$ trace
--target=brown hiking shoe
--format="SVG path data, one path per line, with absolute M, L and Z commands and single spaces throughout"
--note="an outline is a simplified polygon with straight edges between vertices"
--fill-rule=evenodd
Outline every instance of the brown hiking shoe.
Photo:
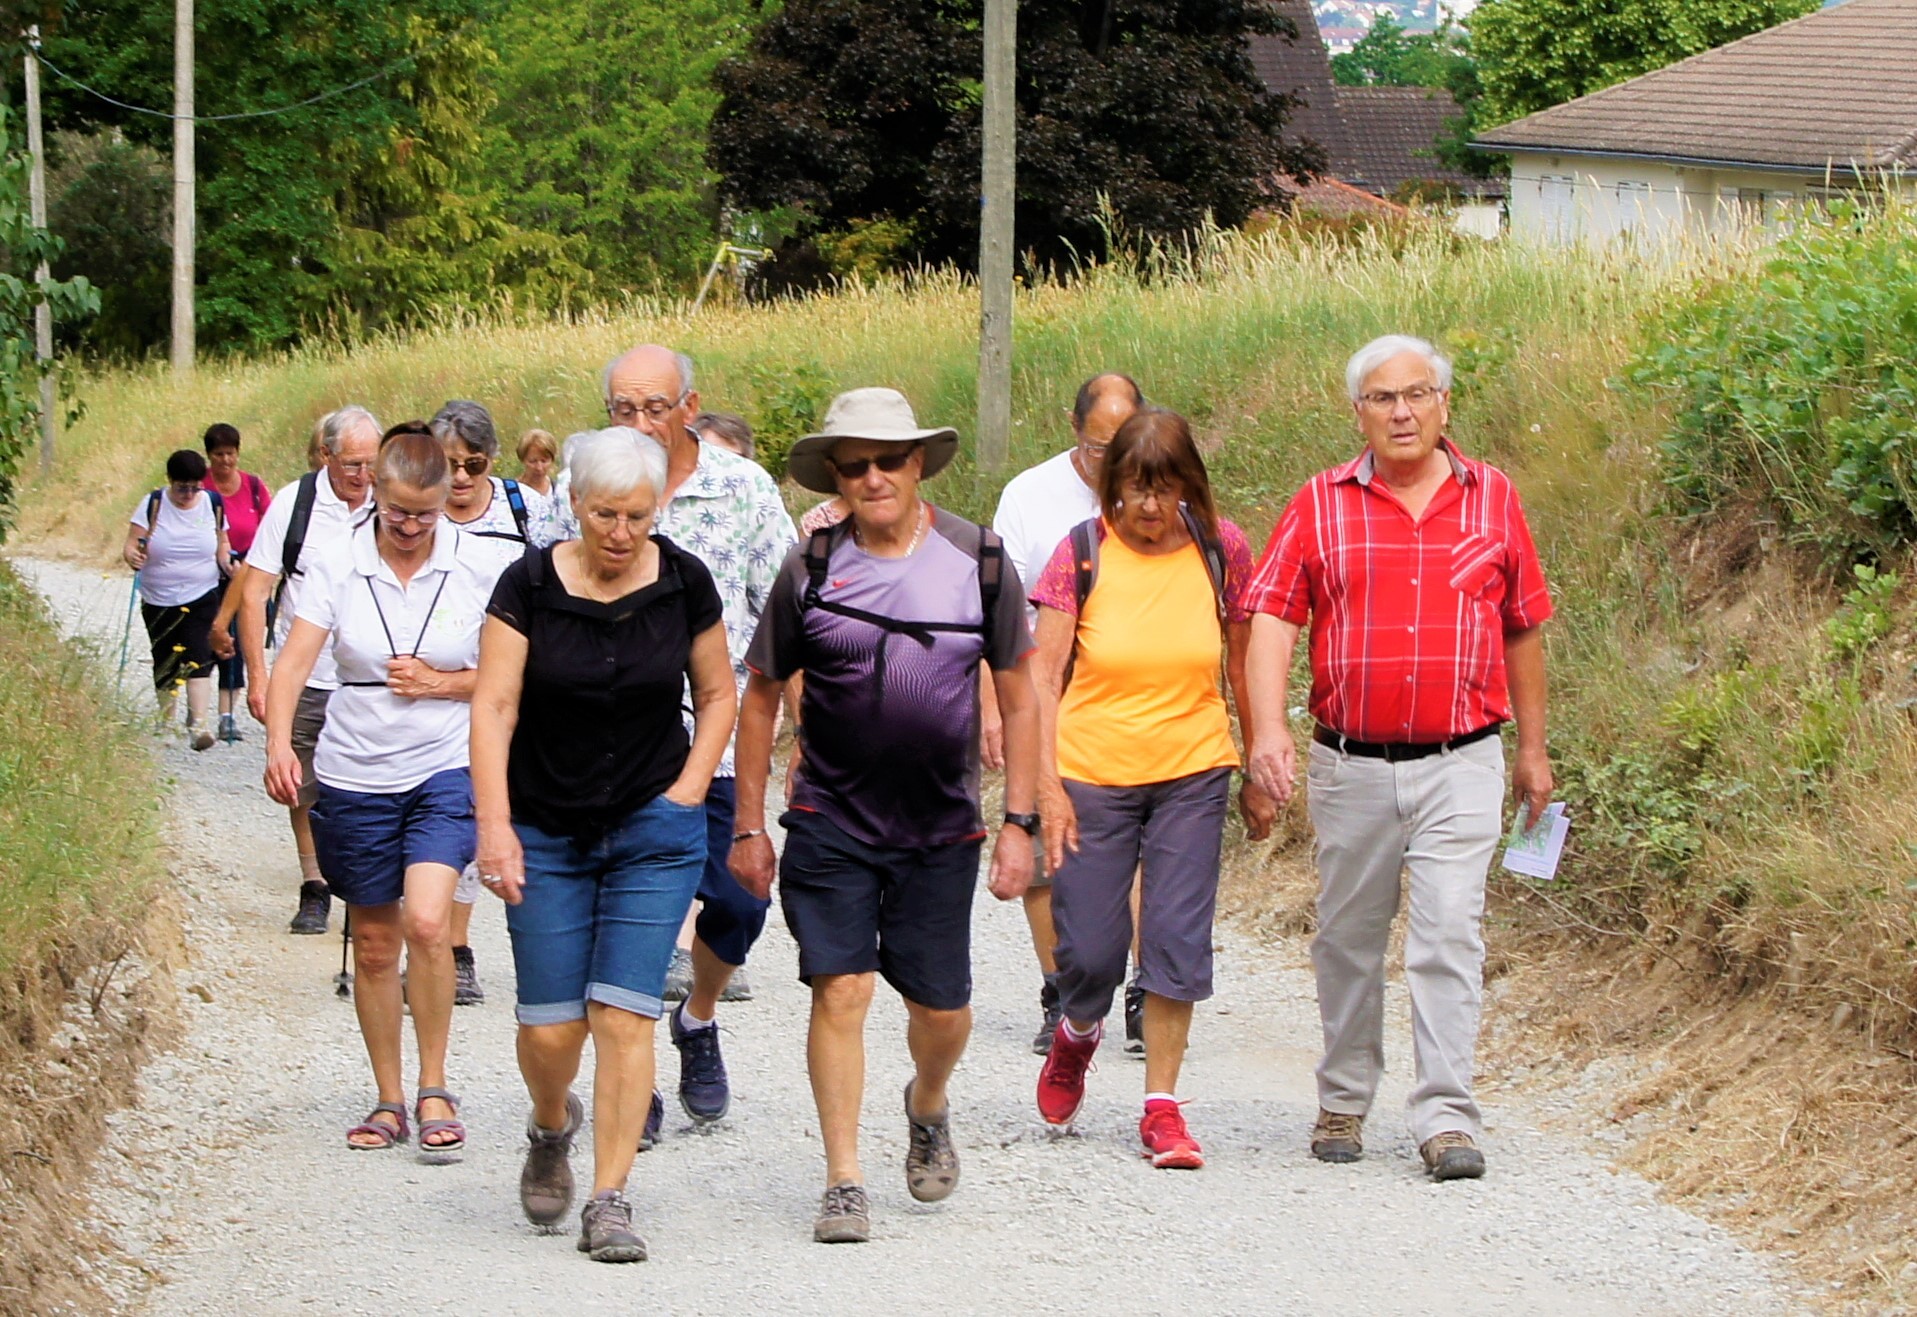
M 1420 1145 L 1420 1155 L 1433 1181 L 1480 1178 L 1485 1174 L 1485 1160 L 1470 1134 L 1460 1131 L 1443 1131 Z
M 604 1190 L 595 1195 L 582 1210 L 581 1234 L 577 1245 L 578 1251 L 586 1253 L 596 1262 L 615 1263 L 643 1262 L 648 1259 L 645 1242 L 633 1231 L 630 1206 L 623 1194 L 613 1190 Z
M 1338 1164 L 1352 1163 L 1361 1159 L 1363 1154 L 1362 1131 L 1365 1118 L 1361 1115 L 1332 1112 L 1321 1108 L 1312 1135 L 1310 1147 L 1313 1156 L 1324 1162 Z
M 520 1187 L 522 1209 L 530 1222 L 542 1227 L 552 1227 L 565 1217 L 572 1203 L 575 1191 L 575 1180 L 568 1161 L 575 1136 L 584 1122 L 583 1104 L 575 1093 L 567 1094 L 567 1120 L 563 1129 L 555 1131 L 540 1128 L 529 1114 L 527 1124 L 529 1146 L 522 1168 Z
M 848 1181 L 830 1186 L 824 1193 L 815 1223 L 814 1236 L 816 1242 L 829 1244 L 840 1243 L 868 1242 L 870 1238 L 869 1204 L 863 1185 Z
M 928 1120 L 914 1116 L 911 1112 L 913 1081 L 909 1081 L 905 1089 L 905 1107 L 908 1120 L 908 1150 L 905 1167 L 908 1189 L 913 1198 L 922 1202 L 942 1201 L 956 1188 L 960 1172 L 959 1159 L 951 1138 L 948 1105 L 936 1119 Z

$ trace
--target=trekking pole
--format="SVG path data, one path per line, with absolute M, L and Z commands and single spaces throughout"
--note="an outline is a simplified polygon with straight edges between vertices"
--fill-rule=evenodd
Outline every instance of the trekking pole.
M 116 679 L 116 693 L 122 690 L 125 669 L 128 662 L 131 624 L 138 598 L 140 579 L 140 573 L 137 569 L 133 575 L 130 586 L 129 600 L 120 650 L 118 672 Z
M 350 999 L 353 991 L 353 978 L 347 967 L 348 949 L 350 945 L 350 908 L 348 908 L 343 919 L 342 934 L 342 956 L 340 972 L 335 976 L 334 983 L 336 995 L 343 999 Z

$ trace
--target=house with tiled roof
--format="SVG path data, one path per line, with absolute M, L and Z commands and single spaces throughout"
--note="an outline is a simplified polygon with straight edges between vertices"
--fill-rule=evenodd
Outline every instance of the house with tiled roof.
M 1478 135 L 1475 147 L 1510 155 L 1512 235 L 1536 241 L 1606 243 L 1625 235 L 1648 239 L 1730 232 L 1780 224 L 1793 210 L 1836 193 L 1908 183 L 1917 173 L 1917 0 L 1850 0 Z
M 1327 167 L 1322 177 L 1290 185 L 1300 207 L 1344 215 L 1352 212 L 1403 213 L 1394 199 L 1410 183 L 1434 184 L 1466 200 L 1459 210 L 1460 228 L 1494 237 L 1499 229 L 1504 188 L 1502 180 L 1478 180 L 1444 164 L 1437 156 L 1437 145 L 1460 110 L 1448 92 L 1438 89 L 1403 87 L 1341 87 L 1334 84 L 1329 55 L 1308 0 L 1274 0 L 1274 6 L 1296 29 L 1297 36 L 1257 35 L 1250 39 L 1253 67 L 1270 90 L 1294 100 L 1284 132 L 1321 148 Z

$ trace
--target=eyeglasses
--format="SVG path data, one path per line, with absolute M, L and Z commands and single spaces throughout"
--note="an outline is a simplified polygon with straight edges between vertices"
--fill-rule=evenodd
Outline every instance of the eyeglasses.
M 622 524 L 637 532 L 651 523 L 656 515 L 656 508 L 641 514 L 628 514 L 604 508 L 598 508 L 587 511 L 587 517 L 600 533 L 609 533 Z
M 171 492 L 183 498 L 190 497 L 196 495 L 202 491 L 202 482 L 198 481 L 188 482 L 168 482 Z
M 828 458 L 830 464 L 838 475 L 845 479 L 855 481 L 863 478 L 872 466 L 876 465 L 880 471 L 889 474 L 901 471 L 920 446 L 915 445 L 901 452 L 888 453 L 874 458 L 864 458 L 841 462 Z
M 370 470 L 375 464 L 370 461 L 347 462 L 331 459 L 342 473 L 351 476 L 357 476 Z
M 475 479 L 485 474 L 491 464 L 492 458 L 482 455 L 465 458 L 448 457 L 449 469 L 455 473 L 462 472 Z
M 421 512 L 413 512 L 390 506 L 382 506 L 379 510 L 381 517 L 388 526 L 397 528 L 411 522 L 423 528 L 433 525 L 442 516 L 442 510 L 438 509 Z
M 1420 410 L 1432 405 L 1440 396 L 1441 390 L 1429 385 L 1418 385 L 1406 389 L 1393 391 L 1386 390 L 1370 391 L 1361 395 L 1360 402 L 1370 410 L 1380 413 L 1394 412 L 1400 399 L 1415 409 Z
M 1082 459 L 1088 463 L 1101 463 L 1106 457 L 1110 446 L 1109 441 L 1101 443 L 1082 439 L 1076 441 L 1076 448 Z
M 656 396 L 641 404 L 636 404 L 629 401 L 619 401 L 608 406 L 609 415 L 616 423 L 629 426 L 643 414 L 649 421 L 656 423 L 662 421 L 673 411 L 683 404 L 689 395 L 689 391 L 684 391 L 674 400 L 669 401 L 661 396 Z

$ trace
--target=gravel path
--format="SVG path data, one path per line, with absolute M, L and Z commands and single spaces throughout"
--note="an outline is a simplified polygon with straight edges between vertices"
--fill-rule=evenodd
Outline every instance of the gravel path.
M 1652 1187 L 1500 1108 L 1489 1111 L 1487 1180 L 1438 1186 L 1425 1182 L 1402 1120 L 1409 1043 L 1401 988 L 1393 986 L 1389 1077 L 1364 1163 L 1323 1167 L 1306 1154 L 1318 1027 L 1310 976 L 1294 968 L 1296 952 L 1221 931 L 1217 999 L 1199 1008 L 1186 1075 L 1187 1113 L 1211 1163 L 1196 1175 L 1153 1171 L 1134 1154 L 1143 1067 L 1109 1047 L 1074 1138 L 1048 1135 L 1032 1110 L 1034 975 L 1020 913 L 981 894 L 976 914 L 976 1033 L 952 1092 L 964 1183 L 945 1205 L 916 1205 L 902 1185 L 903 1012 L 883 988 L 870 1026 L 865 1148 L 876 1236 L 866 1248 L 815 1246 L 809 1232 L 824 1169 L 802 1057 L 806 996 L 794 977 L 795 949 L 776 915 L 750 967 L 757 1000 L 724 1008 L 725 1046 L 736 1093 L 731 1117 L 710 1133 L 695 1133 L 670 1101 L 665 1139 L 637 1163 L 629 1191 L 653 1260 L 633 1268 L 591 1265 L 563 1238 L 534 1235 L 515 1199 L 526 1104 L 513 1057 L 510 961 L 499 906 L 482 903 L 473 938 L 488 1002 L 456 1012 L 452 1072 L 472 1138 L 461 1164 L 430 1168 L 398 1154 L 348 1153 L 341 1132 L 370 1106 L 370 1081 L 351 1009 L 330 991 L 340 942 L 285 934 L 297 874 L 282 814 L 262 793 L 260 729 L 249 724 L 247 742 L 195 756 L 169 741 L 160 758 L 175 782 L 172 832 L 194 961 L 181 975 L 193 1016 L 185 1044 L 148 1066 L 139 1109 L 116 1116 L 93 1196 L 101 1226 L 137 1264 L 102 1271 L 121 1307 L 180 1314 L 590 1312 L 643 1306 L 666 1312 L 926 1311 L 1739 1314 L 1797 1312 L 1788 1286 L 1718 1229 L 1656 1200 Z M 72 629 L 117 642 L 126 604 L 125 576 L 16 559 Z M 677 1075 L 661 1028 L 661 1075 Z

